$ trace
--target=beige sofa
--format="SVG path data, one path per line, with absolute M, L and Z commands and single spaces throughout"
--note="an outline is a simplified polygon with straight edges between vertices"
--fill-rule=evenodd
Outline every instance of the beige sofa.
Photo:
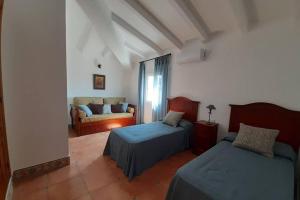
M 87 105 L 91 103 L 98 104 L 109 104 L 113 105 L 117 104 L 121 102 L 126 102 L 125 97 L 103 97 L 105 98 L 99 97 L 74 97 L 73 102 L 71 105 L 71 109 L 70 113 L 72 122 L 72 127 L 75 128 L 77 135 L 82 135 L 100 132 L 107 131 L 111 130 L 112 128 L 121 127 L 132 125 L 136 125 L 136 106 L 131 104 L 128 105 L 127 113 L 114 113 L 106 114 L 94 115 L 87 117 L 85 113 L 79 109 L 78 110 L 78 105 Z

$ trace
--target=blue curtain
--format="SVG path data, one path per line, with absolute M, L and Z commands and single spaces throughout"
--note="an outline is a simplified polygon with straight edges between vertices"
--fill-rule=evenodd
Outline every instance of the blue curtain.
M 166 115 L 167 109 L 167 105 L 168 85 L 168 71 L 170 59 L 170 55 L 164 55 L 166 56 L 159 57 L 155 59 L 154 74 L 154 99 L 152 107 L 152 117 L 153 121 L 155 121 L 162 120 L 165 115 Z
M 138 87 L 138 100 L 137 117 L 137 123 L 139 124 L 144 123 L 144 107 L 145 89 L 145 63 L 141 61 L 139 70 Z

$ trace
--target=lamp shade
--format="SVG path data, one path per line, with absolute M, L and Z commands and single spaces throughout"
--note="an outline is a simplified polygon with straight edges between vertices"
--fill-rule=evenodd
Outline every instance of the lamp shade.
M 210 110 L 216 110 L 216 107 L 213 105 L 209 105 L 205 108 L 208 108 Z

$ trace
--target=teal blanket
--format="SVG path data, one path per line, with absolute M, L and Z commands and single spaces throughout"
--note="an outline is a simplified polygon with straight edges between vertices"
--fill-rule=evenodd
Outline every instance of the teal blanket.
M 276 144 L 274 148 L 275 158 L 268 158 L 253 152 L 232 146 L 231 140 L 221 142 L 211 149 L 180 168 L 177 172 L 170 185 L 166 200 L 294 200 L 294 179 L 295 161 L 296 155 L 290 146 L 282 143 Z
M 184 124 L 178 127 L 174 127 L 164 124 L 161 122 L 153 122 L 155 123 L 144 124 L 114 129 L 110 133 L 103 155 L 110 155 L 112 159 L 116 161 L 117 165 L 122 169 L 124 173 L 130 180 L 136 176 L 141 174 L 144 170 L 149 168 L 159 161 L 168 158 L 168 157 L 189 147 L 190 143 L 190 136 L 192 129 L 192 123 L 180 123 Z

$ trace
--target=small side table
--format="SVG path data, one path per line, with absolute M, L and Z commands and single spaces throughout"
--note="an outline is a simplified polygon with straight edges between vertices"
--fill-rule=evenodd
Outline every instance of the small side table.
M 206 121 L 199 121 L 194 123 L 194 130 L 192 136 L 192 152 L 195 154 L 199 155 L 206 151 L 215 145 L 217 140 L 218 126 L 218 124 L 216 123 L 209 123 Z

